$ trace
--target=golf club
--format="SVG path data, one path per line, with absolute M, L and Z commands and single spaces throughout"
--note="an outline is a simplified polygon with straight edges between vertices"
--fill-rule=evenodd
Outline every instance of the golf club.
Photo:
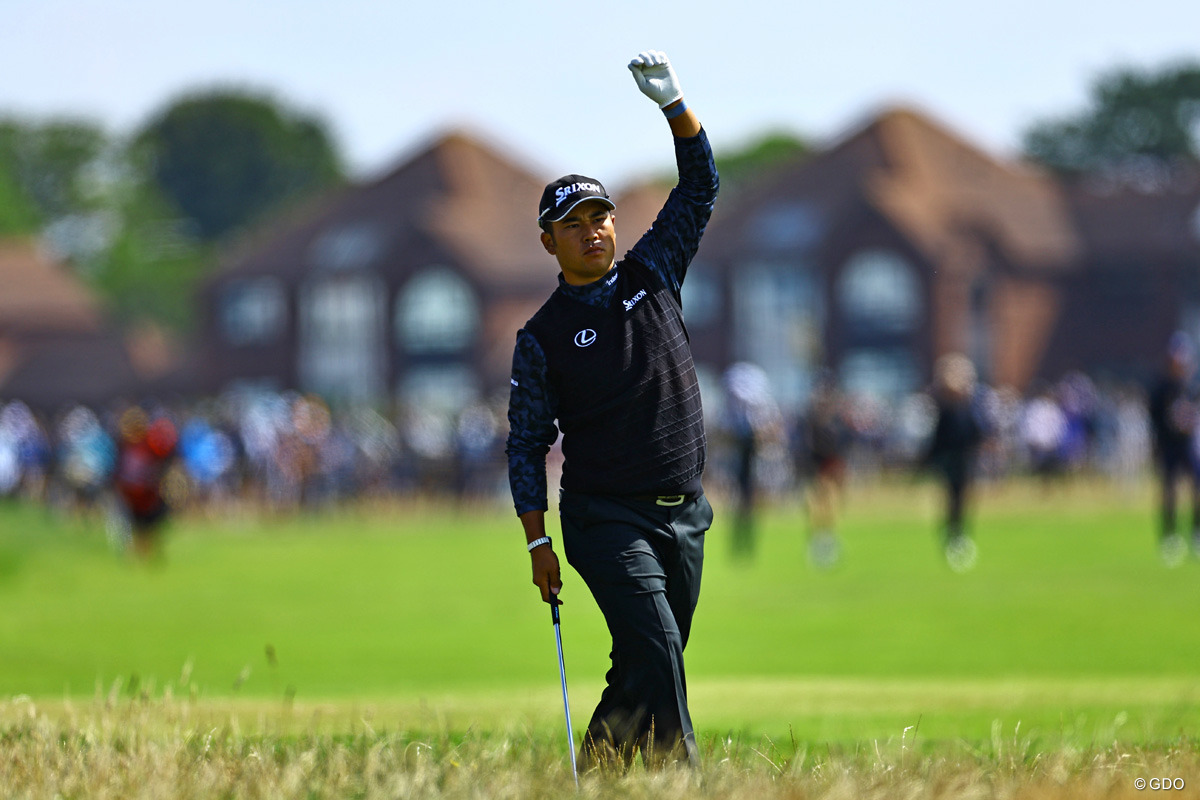
M 577 787 L 579 785 L 573 734 L 567 689 L 560 624 L 559 606 L 561 604 L 556 595 L 550 594 L 550 601 L 553 626 L 554 626 L 564 707 L 568 737 L 568 747 L 574 779 Z

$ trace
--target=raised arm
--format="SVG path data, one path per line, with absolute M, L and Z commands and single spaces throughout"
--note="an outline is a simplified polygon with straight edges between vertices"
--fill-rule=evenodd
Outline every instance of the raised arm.
M 650 50 L 641 53 L 630 62 L 629 67 L 641 92 L 658 104 L 668 121 L 673 135 L 682 138 L 690 138 L 699 134 L 701 126 L 694 112 L 686 105 L 678 78 L 666 55 L 660 51 Z
M 645 51 L 631 61 L 629 67 L 640 90 L 663 110 L 673 132 L 679 181 L 650 229 L 641 237 L 628 254 L 655 271 L 666 284 L 678 293 L 710 217 L 719 187 L 719 179 L 707 137 L 693 111 L 687 107 L 678 79 L 666 55 L 658 51 Z

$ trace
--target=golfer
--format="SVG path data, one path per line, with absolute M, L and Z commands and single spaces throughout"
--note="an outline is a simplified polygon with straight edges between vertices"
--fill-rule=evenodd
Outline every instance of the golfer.
M 616 760 L 628 765 L 638 750 L 649 764 L 674 759 L 698 762 L 697 750 L 687 702 L 683 657 L 700 588 L 704 538 L 713 514 L 701 488 L 706 448 L 700 395 L 681 308 L 680 288 L 709 218 L 719 181 L 709 143 L 693 111 L 686 106 L 675 72 L 664 53 L 647 50 L 628 64 L 639 89 L 660 107 L 674 136 L 679 180 L 649 231 L 617 262 L 614 204 L 599 180 L 570 174 L 546 186 L 538 209 L 542 244 L 559 266 L 558 288 L 518 334 L 513 361 L 507 449 L 511 488 L 531 556 L 533 581 L 545 602 L 561 590 L 560 563 L 544 525 L 547 506 L 545 456 L 561 429 L 564 460 L 559 505 L 563 547 L 568 561 L 588 585 L 605 618 L 612 637 L 611 664 L 602 696 L 585 732 L 581 753 L 584 766 Z

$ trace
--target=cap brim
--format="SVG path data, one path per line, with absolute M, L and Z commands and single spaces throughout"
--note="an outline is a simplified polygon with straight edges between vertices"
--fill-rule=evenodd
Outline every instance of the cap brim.
M 598 201 L 608 206 L 610 210 L 615 210 L 615 203 L 610 199 L 599 196 L 586 196 L 568 205 L 560 211 L 557 209 L 550 209 L 538 218 L 538 223 L 558 221 L 565 217 L 572 209 L 585 202 L 592 201 Z M 551 216 L 551 214 L 556 214 L 556 216 Z

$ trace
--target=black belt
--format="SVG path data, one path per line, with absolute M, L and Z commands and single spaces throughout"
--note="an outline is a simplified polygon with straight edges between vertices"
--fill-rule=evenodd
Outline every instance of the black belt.
M 696 498 L 699 493 L 693 493 L 687 494 L 680 493 L 676 494 L 668 494 L 664 495 L 648 494 L 630 495 L 624 496 L 629 499 L 644 502 L 651 502 L 657 505 L 671 507 L 678 506 Z

